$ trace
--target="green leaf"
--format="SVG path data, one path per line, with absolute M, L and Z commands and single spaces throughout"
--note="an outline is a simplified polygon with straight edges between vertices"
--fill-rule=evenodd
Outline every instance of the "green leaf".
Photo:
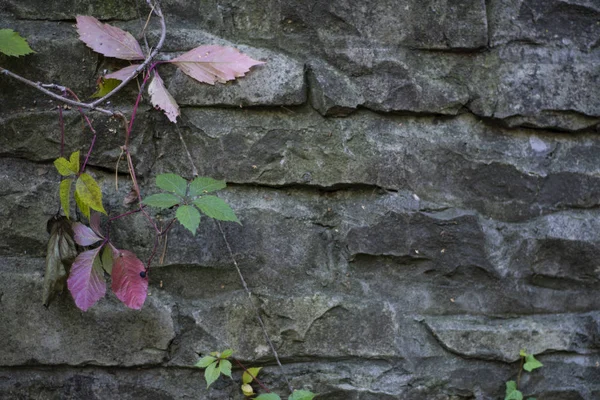
M 71 154 L 69 164 L 70 162 L 70 168 L 76 175 L 79 171 L 79 166 L 80 152 L 78 151 L 76 152 L 74 152 Z
M 232 365 L 230 361 L 223 359 L 219 361 L 219 367 L 220 373 L 227 376 L 231 378 L 231 373 Z
M 517 389 L 517 385 L 515 381 L 507 381 L 506 384 L 506 395 L 504 400 L 523 400 L 523 396 L 521 392 Z
M 112 275 L 113 257 L 113 252 L 110 245 L 108 245 L 104 247 L 102 254 L 102 265 L 105 271 L 110 275 Z
M 221 354 L 221 358 L 226 358 L 230 357 L 233 353 L 233 350 L 231 349 L 225 349 Z
M 72 171 L 70 162 L 66 159 L 62 157 L 60 157 L 54 161 L 54 165 L 61 176 L 69 176 L 74 175 L 77 173 Z
M 190 196 L 195 196 L 200 195 L 206 193 L 213 192 L 225 188 L 226 184 L 224 180 L 216 180 L 212 178 L 208 177 L 196 177 L 190 184 Z
M 166 174 L 161 174 L 156 177 L 156 185 L 160 188 L 167 191 L 175 193 L 182 197 L 186 196 L 187 181 L 181 177 L 175 174 L 170 173 Z
M 524 369 L 529 372 L 533 371 L 535 369 L 539 368 L 543 366 L 543 364 L 536 359 L 535 358 L 532 354 L 527 354 L 526 357 L 526 361 L 524 365 L 523 364 L 523 369 Z
M 206 356 L 204 357 L 203 357 L 194 365 L 195 367 L 204 368 L 208 367 L 211 363 L 215 362 L 218 359 L 215 357 L 210 356 Z
M 90 218 L 90 208 L 80 197 L 76 190 L 74 196 L 76 203 L 77 207 L 78 207 L 84 216 L 89 220 Z
M 194 203 L 203 213 L 212 218 L 223 221 L 231 221 L 236 222 L 241 224 L 236 216 L 234 212 L 228 204 L 224 201 L 218 197 L 210 195 L 204 196 L 194 200 Z
M 312 400 L 316 395 L 313 393 L 309 391 L 303 390 L 294 390 L 294 392 L 289 396 L 288 400 Z
M 30 47 L 25 39 L 16 32 L 11 29 L 0 29 L 0 52 L 5 54 L 9 56 L 20 56 L 35 53 Z
M 526 351 L 525 349 L 521 349 L 519 353 L 521 357 L 526 357 L 527 355 Z
M 159 208 L 164 209 L 169 208 L 181 202 L 180 198 L 172 194 L 166 193 L 160 193 L 149 196 L 144 199 L 142 203 L 150 206 Z
M 107 214 L 102 204 L 102 195 L 101 190 L 99 186 L 95 180 L 89 174 L 83 173 L 78 177 L 76 184 L 76 192 L 79 196 L 80 200 L 92 209 Z
M 184 205 L 179 207 L 176 212 L 176 217 L 179 222 L 194 235 L 200 223 L 200 213 L 193 207 L 188 205 Z
M 262 368 L 263 367 L 252 367 L 254 368 L 249 368 L 244 372 L 242 376 L 242 380 L 243 384 L 248 384 L 252 382 L 253 380 L 253 376 L 255 379 Z
M 120 80 L 111 78 L 107 79 L 101 78 L 98 84 L 98 88 L 96 92 L 90 96 L 93 98 L 99 98 L 103 97 L 109 93 L 117 87 L 121 82 Z
M 59 189 L 59 195 L 62 209 L 68 219 L 69 218 L 70 204 L 70 195 L 73 179 L 66 179 L 60 182 Z
M 272 393 L 265 393 L 267 394 L 262 394 L 255 398 L 255 400 L 281 400 L 280 396 L 276 394 Z
M 217 367 L 217 362 L 212 362 L 214 363 L 209 364 L 207 368 L 205 370 L 205 379 L 207 383 L 207 388 L 215 381 L 217 380 L 220 375 L 220 371 Z

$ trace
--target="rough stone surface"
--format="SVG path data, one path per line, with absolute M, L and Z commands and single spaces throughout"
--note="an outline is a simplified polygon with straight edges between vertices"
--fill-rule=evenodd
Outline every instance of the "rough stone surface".
M 595 0 L 382 1 L 214 0 L 191 2 L 166 0 L 162 3 L 169 31 L 160 59 L 166 60 L 201 44 L 231 45 L 267 64 L 253 68 L 246 78 L 224 85 L 200 86 L 169 65 L 159 65 L 160 74 L 183 110 L 176 126 L 142 100 L 128 144 L 143 197 L 157 192 L 155 176 L 170 171 L 192 179 L 190 156 L 200 175 L 226 180 L 229 186 L 217 194 L 233 206 L 242 224 L 221 224 L 293 387 L 313 390 L 328 400 L 483 400 L 503 398 L 506 380 L 517 380 L 521 347 L 534 354 L 545 366 L 519 378 L 524 394 L 541 399 L 594 400 L 600 397 L 600 152 L 600 38 L 600 7 Z M 61 132 L 55 103 L 5 76 L 0 76 L 0 399 L 244 399 L 237 383 L 242 369 L 234 366 L 234 381 L 219 378 L 207 391 L 202 371 L 190 367 L 208 352 L 230 348 L 246 366 L 264 366 L 262 382 L 287 399 L 287 386 L 262 334 L 218 226 L 205 217 L 194 237 L 178 223 L 160 241 L 150 274 L 149 296 L 141 312 L 127 309 L 111 293 L 84 314 L 65 292 L 46 310 L 41 303 L 48 221 L 58 210 L 58 176 L 52 163 L 60 154 Z M 0 7 L 1 26 L 19 31 L 38 53 L 16 59 L 0 56 L 0 66 L 36 81 L 66 85 L 86 100 L 102 71 L 120 69 L 128 63 L 98 56 L 78 41 L 73 25 L 77 14 L 88 14 L 139 35 L 147 10 L 142 2 L 5 0 Z M 120 157 L 125 138 L 121 122 L 91 113 L 97 136 L 87 170 L 101 185 L 106 210 L 112 217 L 135 209 L 122 203 L 131 188 L 126 162 Z M 155 236 L 144 215 L 138 212 L 112 222 L 110 240 L 120 248 L 131 250 L 146 262 L 151 255 Z M 63 108 L 65 152 L 87 152 L 93 136 L 75 109 Z M 133 83 L 109 104 L 129 116 L 138 89 Z M 164 226 L 175 212 L 147 209 Z M 152 20 L 147 29 L 150 46 L 157 41 L 159 26 Z

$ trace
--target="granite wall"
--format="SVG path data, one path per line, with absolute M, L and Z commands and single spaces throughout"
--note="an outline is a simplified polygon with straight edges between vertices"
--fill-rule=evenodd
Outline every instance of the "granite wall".
M 166 66 L 160 72 L 183 110 L 177 128 L 144 103 L 134 126 L 132 149 L 144 193 L 153 193 L 155 174 L 172 171 L 191 178 L 192 173 L 176 129 L 184 136 L 201 175 L 228 180 L 228 189 L 221 194 L 235 209 L 244 225 L 227 224 L 224 228 L 294 387 L 310 389 L 331 400 L 449 399 L 503 399 L 505 381 L 518 377 L 520 347 L 534 353 L 545 367 L 521 377 L 522 390 L 539 399 L 600 399 L 600 89 L 600 3 L 596 0 L 163 0 L 169 30 L 163 56 L 167 58 L 201 44 L 231 44 L 265 63 L 246 78 L 226 85 L 202 86 Z M 0 77 L 0 393 L 2 399 L 242 399 L 237 383 L 222 379 L 206 391 L 202 371 L 190 367 L 202 354 L 231 346 L 250 365 L 264 365 L 263 381 L 284 396 L 287 390 L 258 326 L 215 223 L 206 219 L 194 238 L 179 225 L 169 233 L 163 263 L 150 269 L 150 294 L 142 311 L 128 310 L 111 294 L 85 314 L 77 310 L 67 292 L 46 311 L 41 301 L 48 219 L 57 211 L 59 177 L 51 163 L 59 154 L 60 138 L 56 103 L 6 77 Z M 27 38 L 37 53 L 17 60 L 0 56 L 0 65 L 36 81 L 62 83 L 84 96 L 92 93 L 99 73 L 124 65 L 98 56 L 78 41 L 73 17 L 85 13 L 139 34 L 147 12 L 144 2 L 101 0 L 1 0 L 0 28 L 13 28 Z M 113 215 L 128 210 L 121 204 L 129 188 L 123 162 L 116 192 L 113 177 L 124 135 L 117 122 L 94 115 L 99 137 L 89 170 L 103 185 L 106 209 Z M 113 227 L 114 241 L 146 260 L 154 238 L 143 216 L 132 216 Z M 75 110 L 65 110 L 68 151 L 86 150 L 91 140 Z M 129 110 L 137 90 L 134 85 L 111 102 L 118 109 Z M 151 23 L 149 41 L 154 43 L 160 30 Z

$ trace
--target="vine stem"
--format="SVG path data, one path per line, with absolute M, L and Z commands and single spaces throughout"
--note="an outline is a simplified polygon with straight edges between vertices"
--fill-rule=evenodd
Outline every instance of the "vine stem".
M 124 80 L 115 88 L 110 92 L 101 98 L 90 103 L 86 103 L 69 99 L 63 96 L 57 94 L 47 89 L 50 88 L 66 91 L 66 88 L 55 84 L 43 84 L 39 82 L 34 82 L 10 71 L 4 68 L 0 67 L 0 74 L 6 75 L 34 88 L 48 96 L 56 100 L 72 106 L 96 111 L 110 116 L 114 116 L 119 113 L 110 110 L 98 107 L 101 104 L 117 93 L 143 70 L 147 67 L 163 46 L 166 36 L 166 25 L 164 16 L 158 2 L 155 2 L 153 6 L 153 13 L 159 17 L 161 28 L 161 36 L 156 46 L 147 58 Z
M 279 357 L 274 345 L 271 340 L 261 316 L 258 308 L 253 301 L 253 296 L 247 284 L 236 260 L 230 245 L 219 221 L 215 220 L 216 223 L 220 231 L 227 248 L 230 256 L 249 299 L 249 301 L 255 313 L 255 315 L 260 325 L 266 340 L 272 352 L 290 392 L 293 393 L 293 388 L 286 375 Z

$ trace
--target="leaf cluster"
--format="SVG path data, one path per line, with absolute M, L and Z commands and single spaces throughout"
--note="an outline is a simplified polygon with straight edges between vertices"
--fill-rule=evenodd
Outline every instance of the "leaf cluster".
M 241 224 L 234 212 L 228 204 L 217 196 L 207 194 L 217 191 L 226 187 L 225 181 L 217 180 L 207 177 L 198 177 L 189 182 L 180 176 L 171 173 L 156 176 L 156 186 L 166 191 L 146 197 L 142 203 L 146 205 L 162 209 L 177 207 L 175 217 L 183 226 L 195 235 L 201 219 L 200 211 L 207 216 L 222 221 L 229 221 Z
M 543 366 L 543 364 L 536 359 L 533 354 L 527 353 L 525 349 L 520 350 L 521 364 L 521 370 L 519 373 L 519 377 L 522 370 L 529 372 L 533 372 L 532 371 Z M 505 400 L 523 400 L 523 394 L 518 388 L 518 383 L 512 380 L 506 382 Z M 533 397 L 529 397 L 525 400 L 537 400 Z

